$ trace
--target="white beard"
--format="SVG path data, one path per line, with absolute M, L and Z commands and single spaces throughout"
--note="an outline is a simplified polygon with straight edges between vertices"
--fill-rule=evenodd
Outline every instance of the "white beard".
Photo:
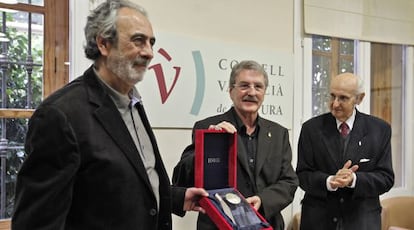
M 134 68 L 134 64 L 138 61 L 136 60 L 129 60 L 122 56 L 123 55 L 115 54 L 117 55 L 112 55 L 108 57 L 108 69 L 110 70 L 122 80 L 126 82 L 131 85 L 134 85 L 143 79 L 146 70 L 142 71 L 137 70 Z M 139 63 L 143 61 L 142 60 L 138 60 Z

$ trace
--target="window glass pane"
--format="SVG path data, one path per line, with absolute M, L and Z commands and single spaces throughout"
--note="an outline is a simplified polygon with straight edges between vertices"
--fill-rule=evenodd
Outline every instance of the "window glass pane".
M 313 97 L 312 104 L 313 104 L 312 109 L 312 114 L 316 115 L 317 114 L 321 114 L 328 111 L 326 96 L 327 94 L 328 96 L 329 77 L 331 70 L 331 58 L 323 56 L 318 56 L 314 55 L 312 59 L 313 63 L 313 74 L 312 85 L 312 99 Z
M 39 105 L 42 98 L 43 80 L 43 46 L 44 16 L 40 14 L 14 10 L 0 9 L 0 94 L 0 106 L 5 114 L 9 116 L 14 113 L 8 109 L 21 109 L 21 113 L 25 109 L 31 109 L 35 108 Z M 3 118 L 0 118 L 0 160 L 1 164 L 0 171 L 0 219 L 11 217 L 13 208 L 15 184 L 17 172 L 25 157 L 24 148 L 24 141 L 27 130 L 27 125 L 28 119 L 12 118 Z M 37 2 L 43 5 L 43 1 L 27 1 L 23 3 L 32 3 Z
M 2 12 L 0 18 L 2 25 L 7 25 L 1 28 L 2 33 L 0 36 L 4 40 L 0 40 L 0 50 L 1 96 L 1 108 L 18 108 L 22 109 L 29 108 L 35 108 L 40 103 L 42 95 L 43 67 L 43 15 L 25 12 Z
M 316 51 L 331 52 L 331 38 L 329 37 L 317 36 L 313 36 L 313 50 Z
M 372 43 L 371 48 L 371 114 L 381 118 L 391 124 L 392 130 L 392 136 L 391 140 L 393 160 L 393 165 L 395 176 L 395 187 L 399 187 L 403 186 L 403 174 L 404 170 L 403 157 L 403 144 L 402 137 L 403 119 L 402 112 L 404 109 L 402 106 L 403 96 L 402 98 L 403 91 L 404 67 L 403 46 L 399 45 Z
M 31 4 L 32 5 L 44 6 L 44 0 L 18 0 L 19 3 Z
M 24 146 L 24 139 L 27 128 L 28 119 L 8 119 L 2 118 L 0 125 L 2 138 L 0 140 L 0 160 L 1 164 L 0 171 L 0 219 L 6 218 L 10 218 L 12 213 L 13 207 L 14 194 L 17 172 L 21 165 L 25 157 Z
M 340 44 L 339 51 L 340 54 L 339 59 L 339 71 L 340 73 L 349 72 L 353 73 L 354 71 L 354 42 L 355 41 L 351 40 L 340 39 L 340 41 L 339 46 Z
M 340 55 L 353 55 L 354 53 L 354 42 L 353 40 L 349 40 L 341 39 L 340 42 Z
M 354 72 L 354 41 L 350 40 L 319 36 L 315 35 L 312 39 L 312 111 L 312 115 L 318 115 L 329 111 L 327 96 L 329 92 L 330 76 L 345 72 Z
M 354 65 L 353 67 L 354 62 L 351 58 L 351 60 L 344 58 L 340 58 L 339 61 L 340 73 L 348 72 L 353 73 L 354 71 Z

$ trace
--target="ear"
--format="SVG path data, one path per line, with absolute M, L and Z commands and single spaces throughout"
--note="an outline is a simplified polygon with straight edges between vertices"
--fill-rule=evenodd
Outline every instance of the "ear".
M 109 52 L 110 45 L 108 41 L 100 36 L 97 36 L 96 41 L 97 46 L 100 51 L 101 55 L 104 56 L 108 56 Z
M 232 101 L 233 101 L 234 98 L 232 97 L 234 96 L 232 91 L 234 90 L 234 87 L 231 87 L 227 90 L 229 90 L 229 95 Z
M 362 101 L 365 95 L 365 93 L 360 93 L 362 94 L 358 94 L 356 97 L 356 104 L 359 105 Z

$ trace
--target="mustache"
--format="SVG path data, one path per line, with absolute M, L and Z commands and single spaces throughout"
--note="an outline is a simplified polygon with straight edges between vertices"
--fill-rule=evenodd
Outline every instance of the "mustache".
M 258 98 L 254 96 L 248 95 L 242 98 L 243 101 L 253 102 L 257 102 L 255 103 L 259 102 Z
M 151 60 L 146 58 L 138 57 L 133 61 L 133 65 L 137 65 L 141 66 L 143 65 L 147 67 L 150 63 Z

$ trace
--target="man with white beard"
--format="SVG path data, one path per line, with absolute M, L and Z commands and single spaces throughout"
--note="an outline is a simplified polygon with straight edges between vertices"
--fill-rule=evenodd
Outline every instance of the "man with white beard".
M 146 13 L 140 6 L 125 0 L 107 0 L 90 13 L 85 29 L 86 42 L 85 51 L 86 57 L 94 61 L 93 65 L 81 76 L 50 96 L 38 107 L 30 120 L 25 147 L 28 156 L 18 174 L 14 215 L 11 220 L 13 230 L 60 229 L 126 229 L 172 229 L 171 212 L 181 216 L 187 211 L 205 211 L 197 205 L 197 199 L 208 194 L 204 189 L 172 187 L 160 155 L 155 138 L 144 110 L 141 98 L 135 86 L 141 80 L 153 56 L 154 34 Z

